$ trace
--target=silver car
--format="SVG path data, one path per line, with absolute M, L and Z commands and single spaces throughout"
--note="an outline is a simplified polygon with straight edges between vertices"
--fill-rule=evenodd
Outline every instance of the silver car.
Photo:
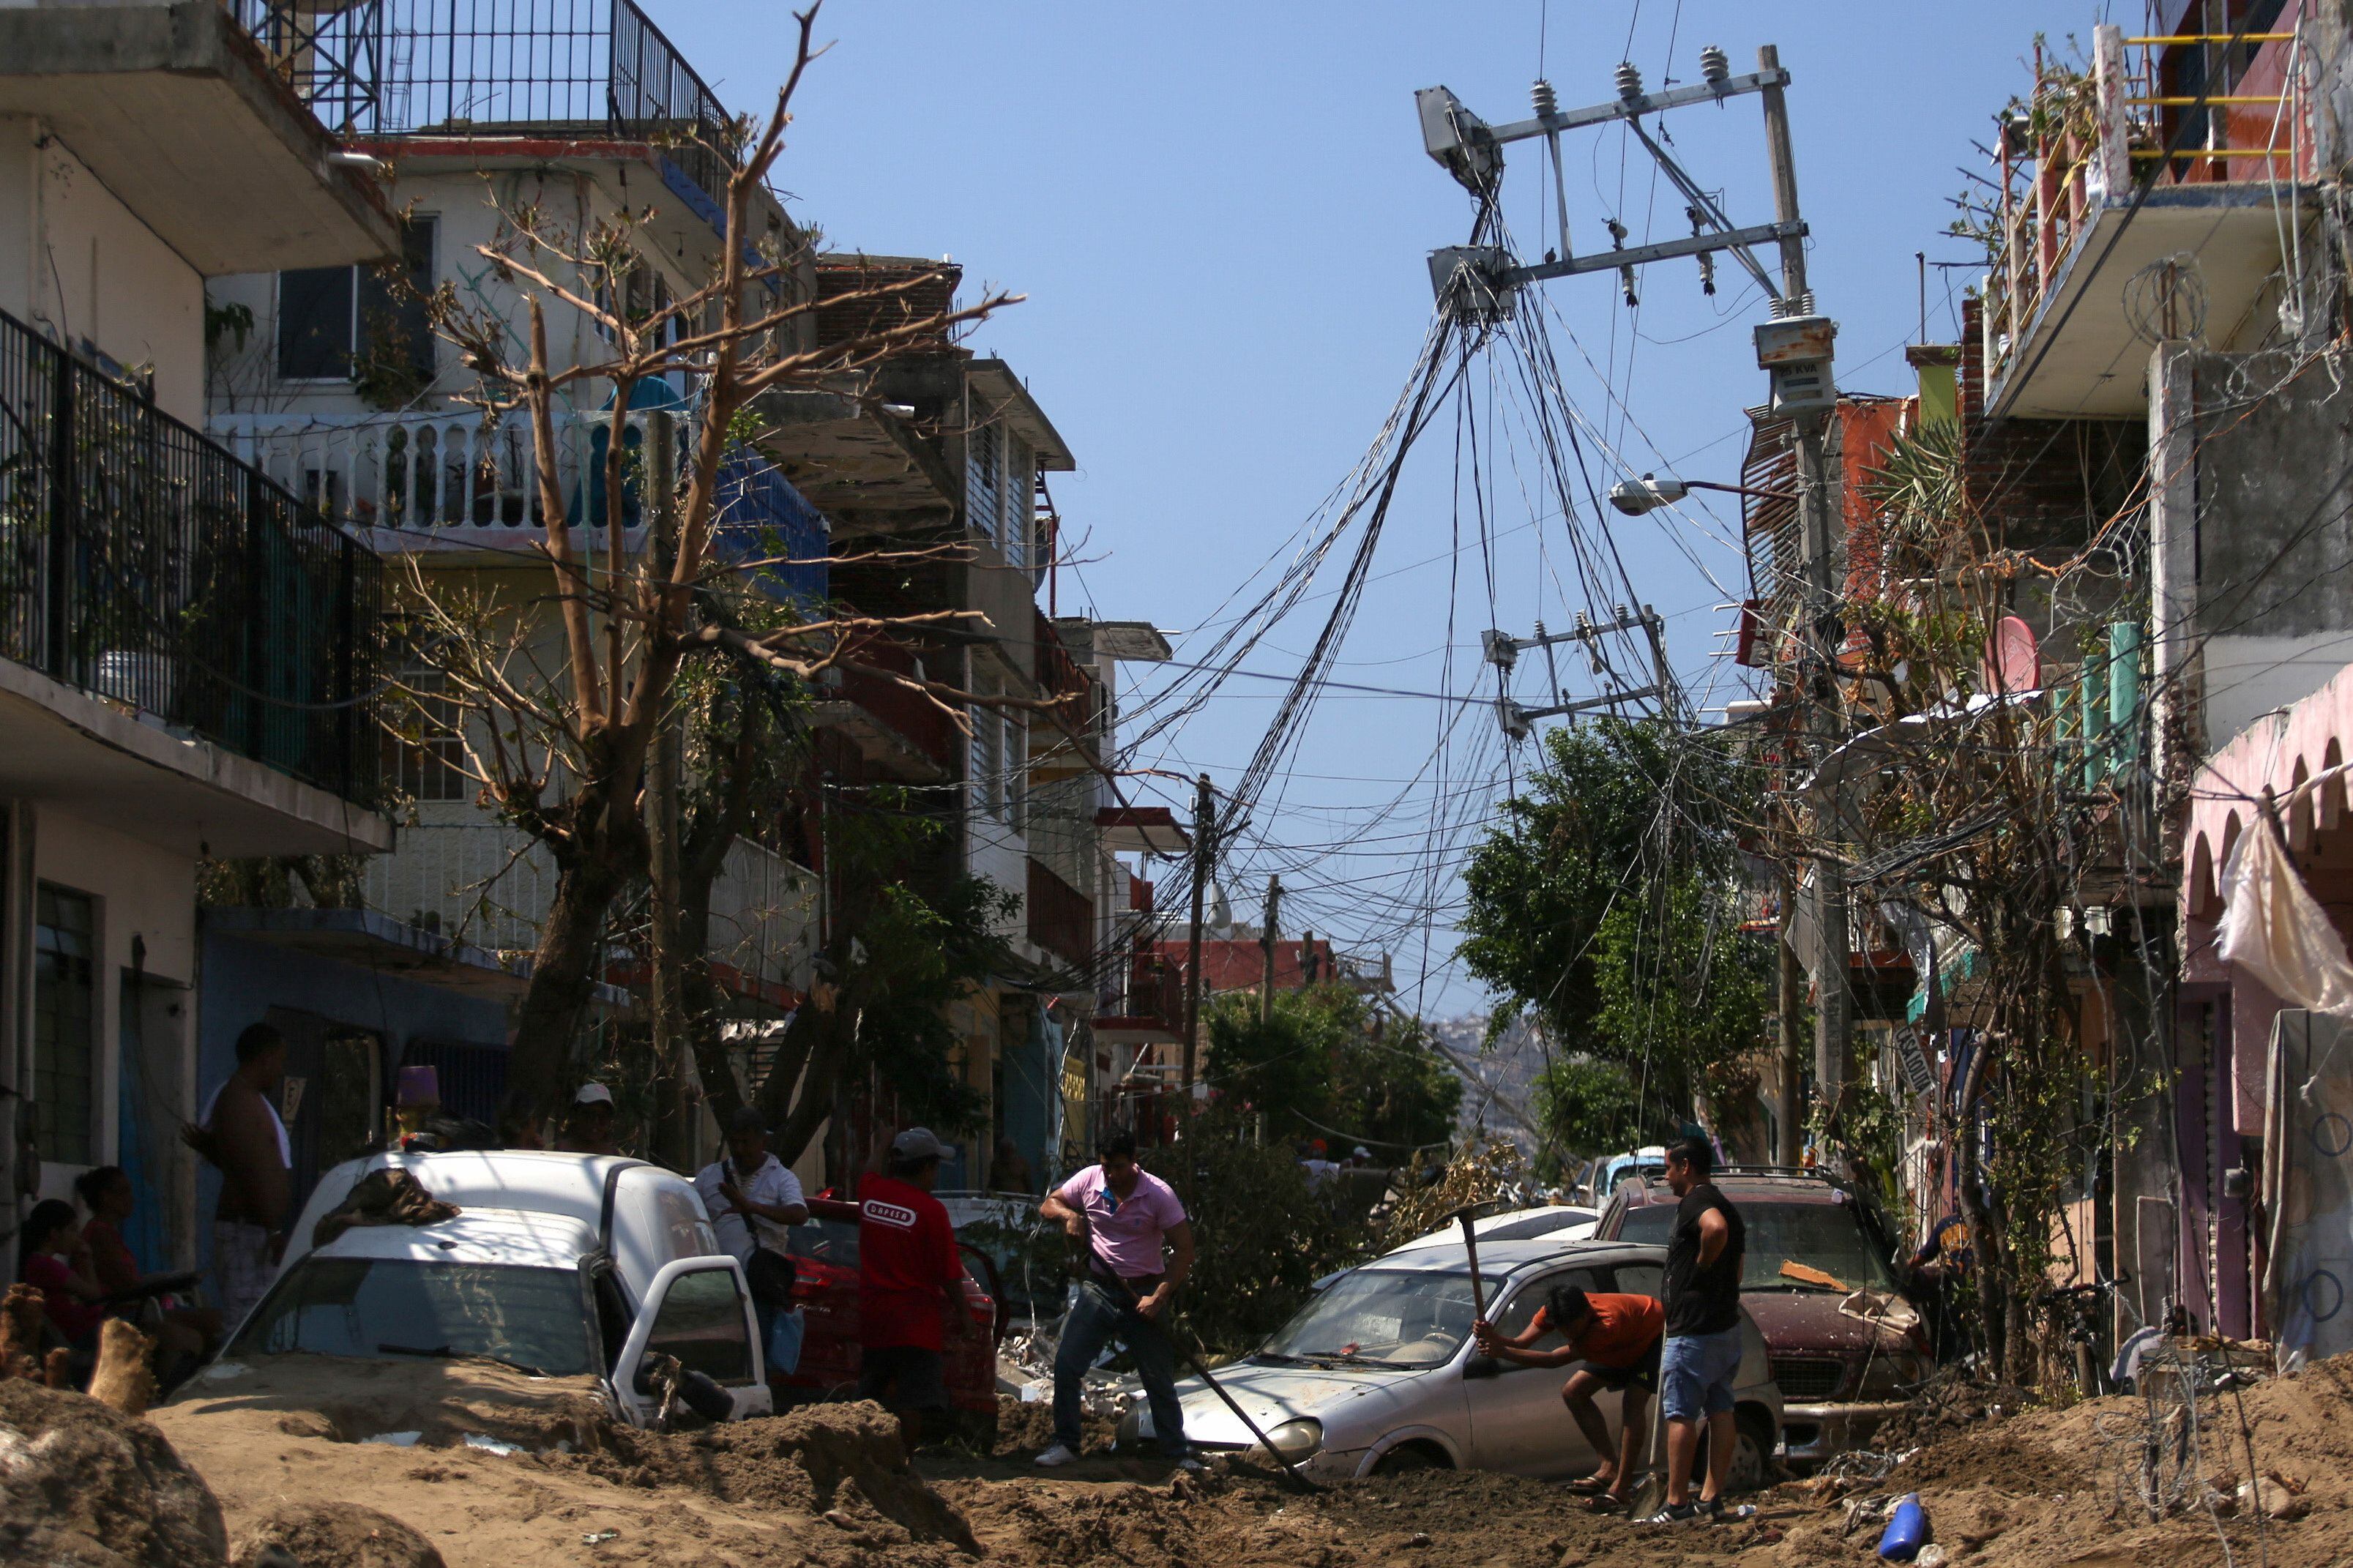
M 1256 1352 L 1215 1371 L 1219 1381 L 1286 1458 L 1320 1478 L 1352 1477 L 1427 1468 L 1480 1468 L 1538 1477 L 1582 1476 L 1599 1463 L 1560 1400 L 1561 1371 L 1523 1367 L 1475 1353 L 1470 1331 L 1474 1314 L 1470 1272 L 1462 1250 L 1429 1247 L 1392 1253 L 1337 1277 Z M 1658 1295 L 1666 1250 L 1657 1246 L 1538 1239 L 1501 1242 L 1478 1249 L 1490 1318 L 1506 1335 L 1525 1329 L 1553 1287 L 1573 1285 L 1590 1291 Z M 1761 1485 L 1779 1438 L 1781 1405 L 1761 1337 L 1743 1311 L 1744 1355 L 1735 1380 L 1739 1436 L 1731 1481 L 1736 1490 Z M 1257 1446 L 1248 1428 L 1201 1379 L 1179 1383 L 1187 1436 L 1203 1452 L 1236 1452 Z M 1121 1424 L 1123 1442 L 1151 1436 L 1150 1413 L 1139 1402 Z M 1597 1402 L 1616 1437 L 1619 1396 L 1604 1392 Z

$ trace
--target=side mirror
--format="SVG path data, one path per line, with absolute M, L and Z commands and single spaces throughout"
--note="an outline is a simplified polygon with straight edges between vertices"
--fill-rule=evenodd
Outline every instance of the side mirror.
M 1463 1376 L 1467 1379 L 1486 1379 L 1499 1376 L 1503 1370 L 1503 1364 L 1497 1357 L 1475 1353 L 1465 1363 Z

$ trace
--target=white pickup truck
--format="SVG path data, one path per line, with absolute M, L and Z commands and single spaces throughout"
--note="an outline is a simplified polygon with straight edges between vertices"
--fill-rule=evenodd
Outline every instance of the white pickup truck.
M 291 1232 L 283 1266 L 266 1297 L 236 1331 L 221 1359 L 231 1364 L 294 1352 L 374 1360 L 486 1358 L 544 1378 L 594 1378 L 618 1419 L 651 1425 L 661 1399 L 641 1374 L 649 1356 L 666 1353 L 725 1390 L 735 1420 L 773 1410 L 753 1303 L 738 1260 L 721 1249 L 693 1185 L 669 1170 L 628 1158 L 502 1151 L 381 1154 L 336 1166 L 323 1175 Z M 314 1228 L 370 1171 L 406 1168 L 432 1196 L 459 1206 L 457 1216 L 425 1225 L 360 1225 L 312 1247 Z

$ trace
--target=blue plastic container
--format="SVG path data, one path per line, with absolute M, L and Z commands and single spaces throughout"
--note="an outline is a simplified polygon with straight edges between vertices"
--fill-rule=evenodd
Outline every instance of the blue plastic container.
M 1913 1561 L 1921 1548 L 1929 1539 L 1928 1521 L 1917 1493 L 1909 1493 L 1900 1500 L 1878 1544 L 1877 1556 L 1885 1561 L 1907 1563 Z

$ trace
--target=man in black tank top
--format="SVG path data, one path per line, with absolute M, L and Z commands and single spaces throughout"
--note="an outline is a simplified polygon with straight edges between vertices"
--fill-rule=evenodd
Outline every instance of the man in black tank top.
M 1667 1506 L 1649 1522 L 1678 1523 L 1715 1515 L 1725 1477 L 1731 1467 L 1736 1438 L 1733 1387 L 1744 1348 L 1739 1289 L 1745 1253 L 1745 1226 L 1736 1209 L 1713 1184 L 1714 1148 L 1704 1137 L 1682 1139 L 1667 1150 L 1666 1181 L 1681 1200 L 1671 1236 L 1662 1287 L 1666 1333 L 1662 1356 L 1661 1408 L 1668 1426 Z M 1695 1505 L 1688 1494 L 1703 1424 L 1708 1432 L 1710 1461 L 1701 1498 Z

